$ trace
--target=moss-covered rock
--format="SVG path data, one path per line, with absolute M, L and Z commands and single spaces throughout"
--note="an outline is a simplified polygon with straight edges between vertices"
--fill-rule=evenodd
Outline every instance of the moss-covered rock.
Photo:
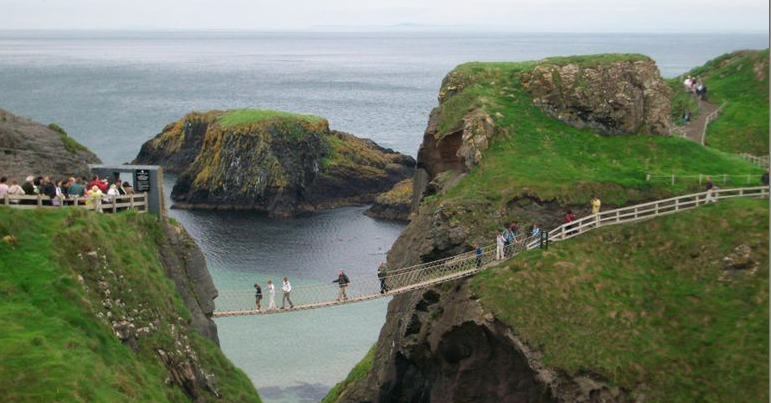
M 47 126 L 0 109 L 0 156 L 0 172 L 10 180 L 16 180 L 23 181 L 26 176 L 31 175 L 51 176 L 58 178 L 73 176 L 87 176 L 91 173 L 87 164 L 97 164 L 101 162 L 97 156 L 67 134 L 65 130 L 57 124 L 52 123 Z
M 415 163 L 412 158 L 378 146 L 374 142 L 341 132 L 331 131 L 325 119 L 308 115 L 296 115 L 283 112 L 256 110 L 236 110 L 189 114 L 179 121 L 169 125 L 153 139 L 144 144 L 135 162 L 159 164 L 179 176 L 172 192 L 176 207 L 188 208 L 237 209 L 250 209 L 281 216 L 349 204 L 372 202 L 377 194 L 389 190 L 396 182 L 412 176 Z
M 367 210 L 366 214 L 372 217 L 401 221 L 409 221 L 413 191 L 413 183 L 412 179 L 406 179 L 396 184 L 390 191 L 378 195 L 372 206 Z

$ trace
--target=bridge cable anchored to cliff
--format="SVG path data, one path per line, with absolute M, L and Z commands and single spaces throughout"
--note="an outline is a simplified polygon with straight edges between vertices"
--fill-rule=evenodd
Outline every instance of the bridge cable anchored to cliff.
M 254 291 L 250 290 L 251 282 L 245 277 L 243 290 L 221 292 L 216 301 L 217 308 L 212 316 L 221 317 L 274 314 L 322 308 L 374 300 L 424 288 L 470 276 L 511 258 L 526 250 L 538 248 L 541 243 L 540 237 L 528 237 L 517 241 L 508 246 L 503 260 L 496 260 L 496 244 L 485 246 L 479 264 L 474 251 L 438 260 L 389 271 L 383 278 L 388 291 L 381 293 L 380 279 L 376 276 L 350 278 L 351 282 L 346 291 L 348 299 L 338 300 L 339 285 L 331 282 L 303 285 L 292 287 L 291 298 L 295 304 L 293 309 L 257 310 L 254 304 Z M 715 189 L 710 193 L 702 192 L 650 202 L 593 214 L 560 226 L 548 232 L 547 242 L 563 241 L 601 227 L 635 222 L 693 209 L 708 202 L 740 197 L 769 198 L 769 186 L 722 189 Z M 281 284 L 276 284 L 276 302 L 281 303 Z M 263 306 L 267 306 L 267 289 L 263 289 Z

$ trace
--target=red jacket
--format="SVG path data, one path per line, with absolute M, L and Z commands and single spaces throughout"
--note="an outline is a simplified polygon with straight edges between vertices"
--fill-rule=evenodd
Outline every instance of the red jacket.
M 107 183 L 99 180 L 95 180 L 90 182 L 89 181 L 88 187 L 89 191 L 93 186 L 97 186 L 102 192 L 106 192 L 108 188 Z

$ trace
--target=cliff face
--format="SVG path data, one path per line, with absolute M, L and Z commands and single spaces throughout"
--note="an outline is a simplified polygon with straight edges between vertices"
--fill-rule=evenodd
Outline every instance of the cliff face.
M 398 296 L 389 304 L 388 319 L 380 334 L 380 341 L 376 348 L 373 368 L 365 378 L 343 391 L 337 401 L 349 403 L 370 402 L 412 402 L 417 403 L 444 402 L 627 402 L 622 390 L 608 386 L 594 375 L 570 377 L 542 366 L 541 354 L 521 341 L 507 325 L 496 319 L 491 312 L 485 311 L 469 287 L 469 280 L 460 280 L 449 285 Z
M 699 146 L 668 136 L 669 92 L 649 58 L 635 55 L 601 55 L 521 63 L 472 63 L 459 66 L 444 79 L 439 94 L 439 106 L 432 111 L 418 156 L 410 222 L 388 253 L 388 266 L 394 269 L 470 251 L 475 243 L 492 244 L 497 231 L 510 223 L 517 223 L 522 237 L 533 223 L 548 230 L 562 223 L 566 208 L 580 216 L 589 214 L 588 202 L 593 194 L 603 199 L 603 209 L 660 198 L 691 190 L 645 182 L 644 171 L 655 169 L 692 169 L 703 162 L 705 169 L 750 169 L 748 164 L 735 165 L 730 159 Z M 512 326 L 484 309 L 465 279 L 433 289 L 393 297 L 375 352 L 373 366 L 362 381 L 354 382 L 340 395 L 341 402 L 442 402 L 446 401 L 505 402 L 530 401 L 583 402 L 619 402 L 633 400 L 625 390 L 610 386 L 590 369 L 569 376 L 544 364 L 537 343 L 523 343 Z M 550 308 L 559 311 L 557 303 Z
M 670 92 L 666 83 L 661 77 L 653 60 L 646 58 L 633 58 L 629 60 L 616 60 L 603 63 L 593 63 L 586 65 L 578 61 L 556 58 L 543 61 L 530 71 L 521 75 L 521 82 L 526 91 L 531 94 L 534 103 L 555 117 L 567 123 L 580 128 L 587 126 L 605 134 L 644 134 L 669 136 L 670 132 Z
M 8 401 L 72 401 L 84 399 L 96 402 L 130 401 L 259 402 L 259 397 L 249 379 L 229 362 L 218 348 L 216 328 L 210 318 L 216 293 L 199 249 L 182 227 L 161 222 L 153 214 L 95 214 L 81 209 L 33 210 L 5 209 L 0 216 L 0 237 L 13 236 L 13 241 L 0 243 L 0 281 L 4 284 L 0 315 L 8 332 L 0 351 L 0 361 L 7 376 L 0 377 L 0 393 Z
M 14 115 L 0 108 L 0 170 L 0 175 L 7 176 L 9 180 L 23 181 L 28 175 L 52 176 L 56 178 L 74 176 L 89 176 L 90 172 L 87 165 L 101 163 L 97 156 L 71 138 L 58 125 L 45 126 L 28 119 Z
M 389 190 L 396 182 L 412 176 L 415 162 L 412 158 L 380 147 L 373 142 L 344 133 L 329 130 L 327 121 L 321 118 L 268 111 L 248 111 L 194 113 L 167 127 L 158 136 L 144 144 L 135 162 L 140 163 L 158 163 L 179 176 L 171 195 L 177 207 L 250 209 L 281 216 L 349 204 L 372 202 L 377 194 Z M 245 117 L 234 122 L 232 116 Z
M 391 190 L 377 196 L 372 206 L 367 210 L 366 214 L 372 217 L 401 221 L 409 221 L 412 199 L 413 182 L 412 179 L 406 179 L 396 184 Z

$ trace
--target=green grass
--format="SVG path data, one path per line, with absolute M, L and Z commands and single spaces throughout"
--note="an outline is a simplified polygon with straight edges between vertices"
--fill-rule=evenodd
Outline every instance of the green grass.
M 736 199 L 636 224 L 601 229 L 571 240 L 555 244 L 548 251 L 534 250 L 475 277 L 473 287 L 484 307 L 491 310 L 529 345 L 542 351 L 545 365 L 572 375 L 592 372 L 650 402 L 768 402 L 769 318 L 768 280 L 769 254 L 768 200 Z M 730 278 L 723 274 L 723 257 L 742 244 L 750 246 L 758 269 L 754 274 Z
M 224 127 L 228 127 L 244 125 L 274 120 L 299 120 L 314 125 L 326 124 L 326 120 L 318 116 L 307 114 L 298 114 L 280 111 L 256 109 L 241 109 L 229 111 L 219 117 L 219 123 Z
M 72 153 L 79 151 L 88 151 L 87 147 L 81 144 L 74 139 L 68 136 L 67 132 L 59 125 L 55 123 L 49 123 L 48 128 L 58 133 L 61 139 L 66 150 Z
M 701 189 L 696 181 L 688 183 L 679 181 L 673 186 L 667 181 L 646 181 L 646 173 L 664 175 L 732 174 L 736 175 L 761 174 L 762 170 L 732 155 L 698 145 L 685 139 L 659 136 L 602 136 L 588 129 L 577 129 L 554 118 L 535 106 L 520 84 L 519 73 L 533 68 L 534 62 L 519 63 L 469 63 L 460 66 L 449 75 L 449 85 L 462 89 L 440 105 L 439 133 L 454 131 L 471 110 L 480 109 L 493 117 L 499 130 L 484 153 L 481 165 L 472 169 L 468 175 L 444 193 L 423 201 L 441 207 L 448 214 L 472 229 L 483 227 L 496 228 L 503 219 L 519 220 L 527 217 L 502 217 L 489 212 L 504 214 L 510 201 L 529 195 L 545 201 L 553 200 L 564 206 L 587 204 L 593 193 L 598 195 L 606 206 L 619 206 L 641 201 L 667 197 Z
M 158 348 L 171 352 L 176 350 L 170 328 L 174 326 L 187 336 L 205 371 L 216 376 L 223 400 L 204 393 L 202 401 L 259 402 L 259 398 L 247 377 L 229 363 L 218 348 L 185 325 L 190 316 L 157 257 L 157 244 L 164 235 L 156 216 L 125 213 L 114 215 L 95 214 L 77 209 L 45 210 L 23 210 L 0 208 L 0 237 L 13 234 L 19 243 L 15 246 L 0 242 L 0 338 L 0 394 L 5 402 L 150 402 L 189 401 L 180 388 L 164 384 L 167 374 L 156 353 Z M 137 328 L 159 319 L 160 329 L 141 340 L 139 350 L 134 352 L 114 335 L 110 326 L 95 315 L 104 313 L 98 282 L 103 281 L 111 287 L 113 301 L 122 300 L 126 307 L 113 303 L 112 313 L 117 317 L 124 315 L 136 317 Z M 140 303 L 149 308 L 147 312 L 132 312 Z M 92 261 L 88 252 L 97 252 L 98 262 Z
M 674 94 L 684 94 L 681 83 L 686 75 L 699 76 L 708 88 L 708 100 L 719 105 L 727 101 L 726 106 L 718 119 L 708 127 L 706 141 L 710 147 L 734 153 L 744 152 L 756 155 L 769 155 L 769 51 L 766 49 L 761 51 L 742 51 L 723 55 L 706 63 L 671 81 L 680 83 Z
M 326 396 L 322 399 L 322 403 L 332 403 L 336 402 L 344 391 L 351 385 L 362 380 L 371 369 L 373 365 L 374 360 L 375 346 L 373 346 L 361 361 L 357 363 L 348 375 L 345 380 L 335 385 Z

